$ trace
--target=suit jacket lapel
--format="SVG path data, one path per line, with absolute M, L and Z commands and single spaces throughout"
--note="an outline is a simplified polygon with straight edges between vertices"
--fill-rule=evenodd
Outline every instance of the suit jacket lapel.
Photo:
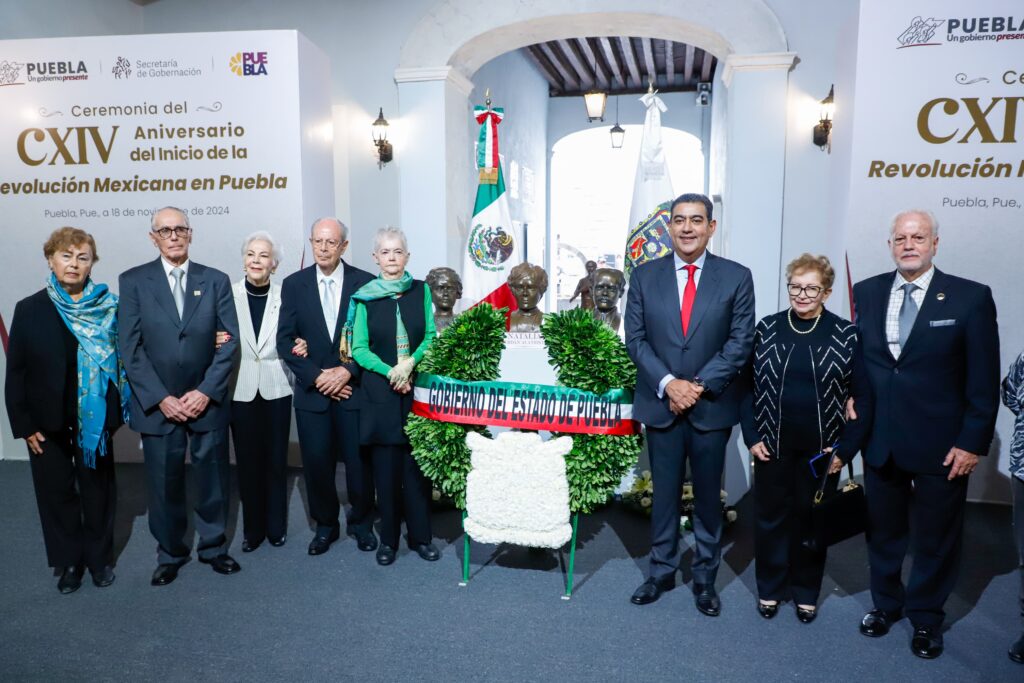
M 186 278 L 184 297 L 184 303 L 182 319 L 182 327 L 186 326 L 195 312 L 202 298 L 210 293 L 206 292 L 205 269 L 204 267 L 191 262 Z
M 718 271 L 716 261 L 716 257 L 708 251 L 704 265 L 704 269 L 700 276 L 695 299 L 690 318 L 687 339 L 693 338 L 700 323 L 710 304 L 718 296 Z M 680 330 L 681 328 L 681 316 L 680 318 Z
M 332 345 L 340 341 L 340 332 L 346 320 L 351 296 L 355 292 L 353 278 L 351 275 L 349 267 L 343 260 L 338 266 L 343 268 L 343 282 L 341 294 L 339 301 L 339 311 L 332 339 Z
M 662 318 L 665 320 L 672 338 L 673 346 L 682 347 L 685 341 L 682 331 L 680 310 L 681 304 L 675 267 L 674 256 L 670 255 L 661 259 L 663 266 L 657 278 L 657 289 L 664 294 L 658 297 L 658 292 L 653 293 L 663 309 Z
M 328 345 L 332 344 L 332 340 L 324 320 L 323 310 L 320 297 L 320 289 L 318 279 L 319 269 L 314 265 L 309 268 L 309 276 L 304 280 L 305 285 L 308 289 L 308 294 L 306 298 L 312 311 L 314 318 L 318 320 L 319 324 L 315 326 L 321 335 L 323 339 L 327 341 Z
M 171 292 L 167 276 L 163 268 L 160 257 L 157 260 L 152 263 L 147 276 L 150 281 L 154 297 L 159 305 L 163 308 L 168 317 L 179 329 L 182 325 Z
M 280 287 L 273 283 L 268 293 L 268 298 L 263 317 L 260 330 L 259 337 L 255 344 L 254 350 L 258 356 L 270 338 L 272 331 L 276 336 L 276 331 L 277 311 L 280 305 Z M 250 316 L 249 326 L 251 330 L 251 316 Z
M 945 277 L 942 272 L 936 269 L 924 298 L 905 346 L 901 350 L 901 357 L 905 356 L 909 351 L 916 348 L 924 334 L 923 330 L 928 324 L 928 320 L 934 316 L 937 310 L 943 306 L 945 299 L 938 299 L 937 294 L 943 291 Z
M 897 359 L 893 355 L 889 344 L 887 330 L 887 320 L 889 301 L 896 273 L 894 270 L 890 277 L 880 279 L 878 290 L 876 294 L 879 300 L 879 304 L 875 308 L 875 319 L 871 322 L 879 332 L 885 349 L 890 360 L 894 363 Z
M 258 355 L 258 351 L 252 322 L 247 293 L 245 286 L 245 280 L 236 284 L 233 288 L 236 309 L 238 316 L 239 333 L 243 341 Z

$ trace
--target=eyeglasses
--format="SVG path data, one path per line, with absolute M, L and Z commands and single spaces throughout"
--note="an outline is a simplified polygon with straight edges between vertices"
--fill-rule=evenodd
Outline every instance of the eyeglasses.
M 804 294 L 811 299 L 818 297 L 824 289 L 823 287 L 815 285 L 801 286 L 790 282 L 787 287 L 789 295 L 795 297 Z
M 329 247 L 331 249 L 336 249 L 341 243 L 340 241 L 333 239 L 315 239 L 311 238 L 310 242 L 314 247 L 319 248 L 325 246 Z
M 172 231 L 177 237 L 182 238 L 187 237 L 191 231 L 191 228 L 184 226 L 176 226 L 172 227 L 163 227 L 152 231 L 162 239 L 166 240 L 170 238 Z

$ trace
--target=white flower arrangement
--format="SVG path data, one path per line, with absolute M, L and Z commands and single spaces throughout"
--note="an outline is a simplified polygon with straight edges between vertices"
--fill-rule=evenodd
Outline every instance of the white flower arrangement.
M 569 522 L 569 491 L 564 457 L 572 448 L 572 437 L 564 437 L 543 441 L 537 432 L 501 432 L 494 440 L 475 432 L 467 432 L 466 442 L 471 451 L 471 468 L 466 481 L 466 517 L 463 528 L 474 541 L 485 543 L 511 543 L 524 546 L 550 548 L 559 548 L 571 539 L 572 528 Z

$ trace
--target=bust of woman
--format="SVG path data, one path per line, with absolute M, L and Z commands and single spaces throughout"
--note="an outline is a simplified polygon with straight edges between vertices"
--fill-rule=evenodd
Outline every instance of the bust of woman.
M 542 267 L 525 262 L 512 268 L 507 281 L 511 291 L 517 303 L 518 310 L 511 312 L 509 332 L 533 333 L 539 332 L 543 314 L 538 307 L 538 303 L 548 288 L 548 276 Z
M 436 330 L 439 334 L 450 325 L 454 317 L 453 309 L 457 301 L 462 297 L 463 289 L 460 277 L 456 271 L 447 267 L 438 267 L 430 270 L 425 279 L 430 288 L 434 307 L 434 321 Z

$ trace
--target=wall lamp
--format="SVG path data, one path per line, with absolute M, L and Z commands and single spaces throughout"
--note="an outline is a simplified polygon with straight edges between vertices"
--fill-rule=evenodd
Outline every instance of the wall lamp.
M 377 149 L 378 163 L 378 167 L 381 168 L 386 164 L 393 160 L 393 147 L 387 140 L 387 135 L 389 124 L 385 118 L 381 107 L 377 118 L 372 125 L 372 138 Z
M 813 143 L 823 150 L 830 149 L 830 135 L 833 124 L 834 112 L 834 86 L 831 86 L 828 94 L 820 103 L 820 121 L 813 129 Z

